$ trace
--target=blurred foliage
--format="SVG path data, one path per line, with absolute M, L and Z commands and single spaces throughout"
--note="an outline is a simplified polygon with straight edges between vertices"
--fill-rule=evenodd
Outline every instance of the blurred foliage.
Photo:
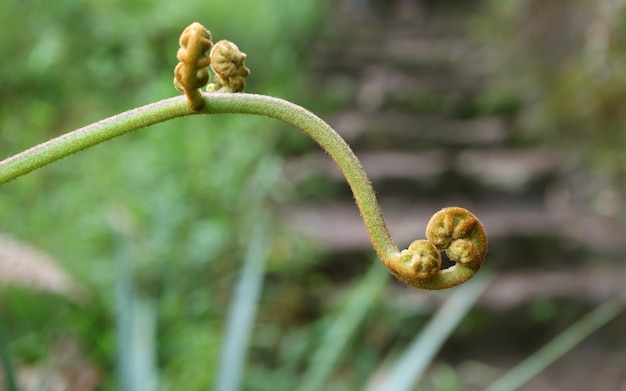
M 293 189 L 281 179 L 281 161 L 276 152 L 293 153 L 309 148 L 312 141 L 272 119 L 242 116 L 188 117 L 143 130 L 64 160 L 0 187 L 0 230 L 48 252 L 92 293 L 84 302 L 13 288 L 0 292 L 0 311 L 17 365 L 38 363 L 48 359 L 56 342 L 68 334 L 78 338 L 90 361 L 102 372 L 103 390 L 119 389 L 115 379 L 116 334 L 115 271 L 113 259 L 117 235 L 131 250 L 137 296 L 157 303 L 157 361 L 161 390 L 205 390 L 213 383 L 228 305 L 257 211 L 274 211 Z M 280 2 L 276 0 L 227 2 L 200 2 L 60 0 L 55 2 L 6 0 L 0 4 L 0 52 L 5 60 L 0 70 L 0 157 L 8 156 L 55 136 L 135 106 L 175 95 L 172 79 L 179 34 L 191 21 L 199 21 L 212 31 L 214 40 L 231 39 L 248 55 L 246 63 L 251 69 L 247 91 L 280 96 L 319 110 L 330 110 L 348 99 L 352 81 L 345 79 L 321 100 L 308 102 L 305 62 L 325 8 L 321 1 Z M 623 68 L 624 11 L 613 2 L 556 0 L 523 2 L 485 1 L 485 10 L 476 26 L 491 49 L 492 60 L 483 66 L 496 66 L 503 77 L 493 81 L 474 105 L 420 94 L 404 103 L 416 111 L 466 117 L 493 112 L 517 119 L 525 137 L 552 141 L 570 156 L 571 164 L 613 184 L 624 184 L 624 99 L 626 79 Z M 360 284 L 339 285 L 310 265 L 316 254 L 292 233 L 278 228 L 268 259 L 266 285 L 254 330 L 244 388 L 248 390 L 295 389 L 312 365 L 312 355 L 323 336 L 333 332 L 329 318 L 316 318 L 321 313 L 342 314 L 342 305 Z M 362 323 L 346 337 L 344 348 L 324 387 L 329 390 L 349 390 L 353 384 L 363 385 L 390 356 L 397 355 L 424 325 L 431 310 L 425 302 L 402 307 L 401 298 L 394 297 L 393 304 L 373 299 Z M 461 390 L 456 374 L 446 366 L 433 370 L 431 389 Z M 332 196 L 336 190 L 316 178 L 304 188 L 303 197 L 324 192 Z M 551 302 L 532 309 L 532 316 L 542 323 L 555 316 Z M 469 318 L 456 333 L 465 340 L 485 324 Z M 363 282 L 360 288 L 372 294 L 377 285 Z M 445 8 L 458 1 L 438 2 Z
M 256 117 L 217 116 L 210 118 L 185 118 L 143 130 L 51 165 L 0 188 L 0 230 L 46 251 L 94 294 L 82 305 L 71 305 L 59 298 L 36 296 L 16 290 L 4 290 L 0 298 L 0 313 L 6 323 L 17 362 L 38 362 L 55 339 L 69 333 L 78 335 L 90 357 L 104 372 L 104 389 L 116 389 L 113 368 L 116 347 L 113 323 L 115 273 L 112 258 L 117 217 L 121 212 L 132 228 L 125 231 L 136 255 L 133 261 L 139 295 L 158 299 L 158 362 L 163 389 L 204 390 L 212 381 L 222 330 L 223 315 L 249 232 L 249 216 L 260 208 L 269 209 L 290 190 L 280 178 L 280 159 L 273 148 L 286 127 L 272 120 Z M 302 60 L 323 9 L 315 0 L 292 2 L 243 0 L 238 2 L 164 1 L 26 1 L 10 0 L 0 3 L 0 52 L 5 60 L 0 73 L 0 156 L 6 157 L 65 132 L 127 109 L 179 94 L 172 86 L 179 32 L 192 21 L 199 21 L 212 31 L 214 41 L 230 39 L 248 54 L 247 63 L 252 70 L 247 90 L 303 101 Z M 311 257 L 292 257 L 300 243 L 285 233 L 272 248 L 272 267 L 297 268 Z M 268 195 L 259 200 L 256 193 Z
M 548 141 L 562 153 L 565 169 L 579 174 L 573 195 L 594 208 L 598 213 L 606 215 L 624 214 L 620 201 L 626 194 L 626 130 L 626 48 L 626 4 L 622 1 L 564 0 L 502 1 L 490 0 L 484 3 L 484 13 L 474 24 L 475 30 L 481 36 L 491 60 L 485 66 L 494 67 L 501 76 L 494 84 L 504 91 L 515 92 L 523 102 L 517 114 L 518 127 L 524 130 L 524 135 L 530 139 Z

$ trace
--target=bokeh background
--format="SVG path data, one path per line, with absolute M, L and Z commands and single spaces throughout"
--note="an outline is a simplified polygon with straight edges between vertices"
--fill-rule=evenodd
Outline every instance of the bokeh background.
M 186 1 L 7 0 L 0 2 L 0 158 L 4 158 L 60 134 L 136 106 L 176 95 L 171 82 L 180 31 L 195 20 L 212 30 L 214 42 L 229 38 L 245 52 L 251 71 L 246 91 L 282 97 L 307 107 L 329 122 L 353 147 L 372 179 L 393 235 L 401 247 L 422 236 L 429 215 L 450 204 L 469 208 L 484 222 L 491 242 L 484 273 L 493 275 L 481 296 L 442 338 L 443 346 L 428 359 L 425 374 L 406 390 L 481 390 L 609 298 L 623 293 L 626 285 L 624 207 L 626 168 L 626 2 L 619 0 L 438 1 L 416 0 Z M 449 303 L 452 292 L 421 292 L 398 283 L 376 261 L 349 189 L 327 155 L 297 130 L 267 118 L 243 116 L 181 118 L 121 138 L 66 159 L 0 187 L 0 351 L 4 377 L 0 389 L 43 390 L 385 390 L 384 381 L 438 310 Z M 520 390 L 626 390 L 626 316 L 618 315 Z

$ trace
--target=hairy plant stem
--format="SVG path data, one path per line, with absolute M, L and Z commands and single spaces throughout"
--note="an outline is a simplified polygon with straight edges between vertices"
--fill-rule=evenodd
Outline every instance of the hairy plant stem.
M 191 105 L 185 96 L 170 98 L 116 115 L 53 139 L 0 162 L 0 185 L 67 156 L 141 128 L 175 118 L 195 114 L 224 114 L 229 113 L 262 115 L 278 119 L 296 127 L 317 142 L 337 164 L 348 181 L 370 237 L 373 246 L 382 262 L 397 278 L 406 283 L 423 289 L 442 289 L 460 284 L 475 274 L 480 264 L 461 262 L 432 276 L 415 278 L 415 273 L 423 273 L 423 250 L 416 256 L 411 247 L 401 253 L 388 230 L 371 184 L 362 166 L 348 145 L 329 125 L 309 111 L 288 101 L 268 96 L 242 93 L 201 93 L 205 104 L 200 108 Z M 474 221 L 464 221 L 465 217 L 459 217 L 458 211 L 465 211 L 460 208 L 450 208 L 456 211 L 442 227 L 434 227 L 449 235 L 447 241 L 458 239 L 462 236 L 456 232 L 473 233 Z M 480 247 L 481 263 L 486 251 L 486 239 L 483 230 L 478 239 L 483 242 Z M 458 230 L 455 225 L 462 226 L 463 230 Z M 433 251 L 437 250 L 431 245 Z
M 184 95 L 164 100 L 122 113 L 55 138 L 0 162 L 0 185 L 53 162 L 85 149 L 133 131 L 174 118 L 195 114 L 223 114 L 230 113 L 263 115 L 281 120 L 296 127 L 313 139 L 330 155 L 344 173 L 353 192 L 362 215 L 366 222 L 368 231 L 379 255 L 398 252 L 398 248 L 389 234 L 370 182 L 360 163 L 345 141 L 333 129 L 317 116 L 300 106 L 284 100 L 262 95 L 239 93 L 202 93 L 206 104 L 200 111 L 191 110 Z

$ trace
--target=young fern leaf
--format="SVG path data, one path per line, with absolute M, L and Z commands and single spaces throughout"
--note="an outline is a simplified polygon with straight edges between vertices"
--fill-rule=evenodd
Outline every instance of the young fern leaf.
M 48 141 L 0 162 L 0 185 L 69 155 L 138 129 L 179 117 L 195 114 L 253 114 L 274 118 L 295 126 L 320 145 L 341 169 L 352 191 L 374 248 L 383 263 L 397 279 L 409 285 L 424 289 L 442 289 L 452 287 L 467 281 L 478 271 L 486 255 L 487 243 L 485 231 L 479 220 L 467 210 L 457 207 L 446 208 L 436 213 L 428 224 L 426 239 L 413 242 L 406 250 L 400 251 L 391 236 L 384 219 L 370 181 L 359 161 L 347 143 L 325 122 L 309 111 L 288 101 L 268 96 L 242 93 L 245 83 L 244 79 L 250 72 L 244 64 L 245 54 L 240 52 L 237 46 L 227 41 L 221 41 L 212 49 L 210 57 L 206 53 L 212 48 L 211 35 L 200 23 L 193 23 L 183 31 L 177 56 L 179 62 L 174 71 L 174 85 L 186 96 L 167 99 L 119 114 Z M 204 93 L 200 90 L 209 80 L 208 65 L 214 69 L 216 82 L 207 88 L 212 93 Z M 455 265 L 440 271 L 441 259 L 440 251 L 445 251 Z
M 179 42 L 180 48 L 177 53 L 177 57 L 179 61 L 174 71 L 175 76 L 174 81 L 174 85 L 177 90 L 184 92 L 188 99 L 192 108 L 195 110 L 201 109 L 204 103 L 199 89 L 205 86 L 208 82 L 210 77 L 207 68 L 211 64 L 211 59 L 207 53 L 212 47 L 211 35 L 209 31 L 199 23 L 195 22 L 186 28 L 181 35 Z
M 243 92 L 245 86 L 245 82 L 244 78 L 250 74 L 250 70 L 243 64 L 247 54 L 241 52 L 235 44 L 226 40 L 220 40 L 213 48 L 210 53 L 211 63 L 211 67 L 215 74 L 215 83 L 207 85 L 207 92 L 219 91 L 220 92 Z
M 474 275 L 483 263 L 487 250 L 487 238 L 484 228 L 478 219 L 468 210 L 458 207 L 449 207 L 441 210 L 432 217 L 427 225 L 426 234 L 427 240 L 419 240 L 412 243 L 407 250 L 401 251 L 399 257 L 392 256 L 387 259 L 382 259 L 389 270 L 402 282 L 422 289 L 439 289 L 457 285 L 466 281 Z M 444 270 L 439 270 L 441 263 L 441 256 L 440 251 L 445 251 L 448 258 L 456 264 Z
M 486 233 L 480 221 L 471 213 L 465 209 L 457 207 L 445 208 L 433 216 L 427 227 L 427 240 L 416 240 L 405 250 L 399 251 L 388 230 L 369 180 L 358 160 L 347 144 L 332 128 L 316 117 L 318 121 L 310 126 L 301 126 L 295 121 L 291 123 L 315 140 L 336 162 L 344 174 L 350 185 L 374 247 L 383 263 L 397 279 L 409 285 L 426 289 L 441 289 L 457 285 L 468 280 L 478 271 L 486 255 L 487 245 Z M 233 42 L 221 40 L 212 48 L 210 55 L 210 64 L 215 74 L 215 83 L 208 85 L 207 92 L 242 92 L 245 86 L 244 77 L 251 73 L 244 64 L 245 56 Z M 457 264 L 442 271 L 440 250 L 445 250 L 448 257 Z M 189 94 L 187 89 L 198 88 L 191 85 L 184 89 L 187 96 L 195 96 L 199 91 Z M 188 102 L 193 109 L 198 106 L 191 98 Z M 186 29 L 199 28 L 200 23 L 194 23 Z M 211 37 L 207 31 L 196 34 Z M 268 112 L 259 114 L 273 116 Z M 200 47 L 195 52 L 199 52 L 205 47 Z M 181 36 L 181 48 L 184 41 Z

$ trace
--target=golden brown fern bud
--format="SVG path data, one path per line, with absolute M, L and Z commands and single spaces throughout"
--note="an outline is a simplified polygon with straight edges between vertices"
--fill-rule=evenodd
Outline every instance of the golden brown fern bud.
M 212 63 L 208 53 L 212 46 L 211 35 L 209 31 L 199 23 L 195 22 L 185 28 L 179 39 L 180 47 L 177 53 L 177 58 L 179 62 L 175 68 L 174 72 L 175 76 L 174 81 L 174 85 L 178 91 L 184 92 L 188 99 L 190 104 L 194 110 L 198 110 L 202 108 L 204 103 L 199 89 L 208 83 L 210 77 L 207 67 Z
M 478 269 L 482 263 L 486 255 L 487 247 L 487 240 L 485 231 L 479 220 L 470 212 L 465 209 L 458 207 L 445 208 L 438 212 L 432 217 L 427 226 L 426 235 L 429 241 L 433 243 L 438 249 L 445 250 L 447 255 L 452 261 L 461 263 L 472 268 Z
M 250 74 L 250 70 L 245 66 L 244 61 L 247 55 L 240 51 L 238 47 L 233 43 L 227 40 L 221 40 L 215 44 L 210 54 L 211 62 L 211 67 L 215 73 L 215 83 L 208 86 L 207 91 L 232 92 L 242 92 L 245 87 L 245 82 L 244 78 Z
M 485 231 L 479 220 L 471 213 L 465 209 L 458 207 L 449 207 L 441 210 L 434 215 L 428 223 L 426 232 L 427 240 L 416 240 L 408 248 L 397 253 L 381 256 L 383 262 L 395 277 L 402 282 L 412 286 L 424 289 L 443 289 L 458 285 L 468 280 L 478 271 L 484 260 L 487 249 L 487 240 Z M 441 256 L 440 251 L 446 251 L 448 258 L 456 264 L 441 271 Z

